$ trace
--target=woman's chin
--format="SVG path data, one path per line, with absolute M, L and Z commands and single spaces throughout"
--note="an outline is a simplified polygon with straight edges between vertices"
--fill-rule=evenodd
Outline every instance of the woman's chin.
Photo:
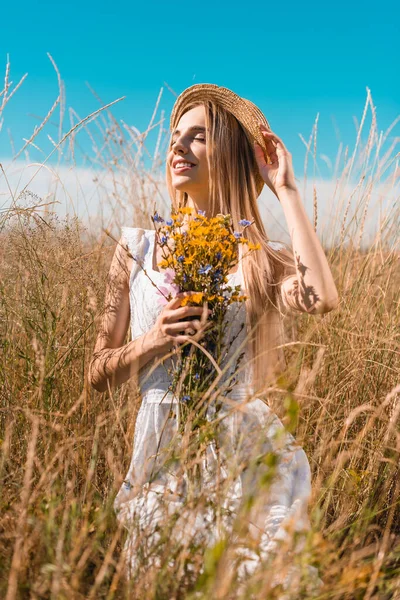
M 187 185 L 187 181 L 185 181 L 182 177 L 182 180 L 180 181 L 172 181 L 172 186 L 177 190 L 183 192 L 189 192 L 190 190 L 190 186 Z

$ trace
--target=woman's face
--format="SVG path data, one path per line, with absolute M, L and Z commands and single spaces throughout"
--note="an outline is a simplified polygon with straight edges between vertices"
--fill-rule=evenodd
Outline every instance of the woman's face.
M 191 109 L 183 114 L 171 136 L 171 143 L 167 161 L 170 168 L 172 184 L 176 189 L 183 192 L 187 192 L 190 197 L 200 199 L 208 196 L 208 188 L 209 176 L 206 152 L 206 135 L 205 108 L 202 104 Z M 183 162 L 188 161 L 193 165 L 189 167 L 183 165 L 175 167 L 176 161 Z

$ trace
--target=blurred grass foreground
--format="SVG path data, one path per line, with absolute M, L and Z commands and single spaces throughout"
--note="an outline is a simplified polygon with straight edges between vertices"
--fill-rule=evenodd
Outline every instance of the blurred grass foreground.
M 287 370 L 267 401 L 304 448 L 312 468 L 311 528 L 303 553 L 295 559 L 302 574 L 295 588 L 284 591 L 272 583 L 272 575 L 285 567 L 285 548 L 267 565 L 238 585 L 229 567 L 229 541 L 210 548 L 173 544 L 173 528 L 169 522 L 167 545 L 160 550 L 158 567 L 144 563 L 134 579 L 126 581 L 121 553 L 127 533 L 116 519 L 112 504 L 130 463 L 134 428 L 140 400 L 133 380 L 112 393 L 99 394 L 88 386 L 87 372 L 103 304 L 107 273 L 121 225 L 152 227 L 148 216 L 155 205 L 164 214 L 170 202 L 163 182 L 168 129 L 163 111 L 157 121 L 161 92 L 147 130 L 143 133 L 113 117 L 112 106 L 96 108 L 91 117 L 81 120 L 75 111 L 66 109 L 63 83 L 55 65 L 60 94 L 50 110 L 23 145 L 2 162 L 0 174 L 0 505 L 0 597 L 5 598 L 107 598 L 207 599 L 230 598 L 308 598 L 306 563 L 316 567 L 324 585 L 314 597 L 322 599 L 387 599 L 400 597 L 400 421 L 399 181 L 396 122 L 385 132 L 379 132 L 370 91 L 351 148 L 340 146 L 329 182 L 316 179 L 317 120 L 305 145 L 304 202 L 311 198 L 312 219 L 328 255 L 340 296 L 339 309 L 325 315 L 290 314 L 285 317 Z M 4 109 L 14 92 L 23 93 L 23 81 L 12 86 L 8 64 L 4 89 L 0 97 L 0 121 L 4 137 Z M 271 238 L 280 239 L 282 231 L 266 228 Z M 309 165 L 314 166 L 314 179 L 307 181 Z M 71 128 L 63 127 L 68 113 Z M 152 151 L 148 140 L 156 133 Z M 321 225 L 321 211 L 327 216 Z

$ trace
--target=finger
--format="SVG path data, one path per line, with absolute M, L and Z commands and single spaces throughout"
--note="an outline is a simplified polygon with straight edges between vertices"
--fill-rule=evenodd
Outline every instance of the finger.
M 271 139 L 269 138 L 265 138 L 266 149 L 267 153 L 270 158 L 273 156 L 271 155 L 276 155 L 276 146 L 275 142 Z
M 176 336 L 174 341 L 178 344 L 182 344 L 187 342 L 191 340 L 191 336 L 179 335 L 177 336 Z
M 174 345 L 185 343 L 189 341 L 194 340 L 197 342 L 201 340 L 204 336 L 207 330 L 215 324 L 213 323 L 208 322 L 204 327 L 200 326 L 200 328 L 195 334 L 187 335 L 176 335 L 174 338 L 174 342 L 173 340 Z
M 259 121 L 258 124 L 259 128 L 266 131 L 272 131 L 270 127 L 269 127 L 265 124 Z
M 264 137 L 265 145 L 265 151 L 256 141 L 255 145 L 256 157 L 263 163 L 267 163 L 266 156 L 272 164 L 278 161 L 278 157 L 276 152 L 277 148 L 276 144 L 272 138 L 268 138 Z
M 256 159 L 260 162 L 262 166 L 269 163 L 274 164 L 278 162 L 278 156 L 276 152 L 276 146 L 272 144 L 266 144 L 266 148 L 265 152 L 259 147 L 261 146 L 255 144 L 256 154 Z M 259 150 L 256 150 L 258 146 Z M 267 156 L 267 159 L 264 157 Z
M 260 126 L 261 132 L 265 138 L 267 141 L 267 139 L 271 140 L 275 142 L 276 146 L 281 145 L 281 146 L 287 153 L 287 149 L 282 139 L 273 132 L 268 130 L 264 129 Z
M 276 138 L 276 145 L 274 146 L 274 150 L 269 153 L 269 155 L 273 163 L 282 159 L 286 158 L 289 156 L 289 152 L 279 138 Z
M 192 316 L 199 316 L 203 314 L 203 307 L 192 306 L 183 307 L 179 308 L 171 309 L 171 311 L 165 315 L 165 321 L 170 323 L 178 321 L 179 319 L 183 319 Z M 209 309 L 207 318 L 211 312 Z
M 200 321 L 196 320 L 191 322 L 194 327 L 199 331 L 205 331 L 214 326 L 214 322 L 212 321 L 208 321 L 204 324 L 203 325 Z
M 257 162 L 261 163 L 261 165 L 267 164 L 266 163 L 266 157 L 263 148 L 256 142 L 254 142 L 254 149 L 255 155 Z
M 205 325 L 207 321 L 208 317 L 211 312 L 212 311 L 208 309 L 208 303 L 206 302 L 204 302 L 203 307 L 203 311 L 200 319 L 200 323 L 203 325 Z
M 195 341 L 198 341 L 202 339 L 207 331 L 208 330 L 215 325 L 213 324 L 215 323 L 209 322 L 204 326 L 200 326 L 200 327 L 198 330 L 192 337 Z
M 191 321 L 185 321 L 187 322 L 172 323 L 168 325 L 165 329 L 166 333 L 169 335 L 175 335 L 181 332 L 185 332 L 189 333 L 190 330 L 193 334 L 197 332 L 193 326 L 193 322 Z
M 274 163 L 278 162 L 279 157 L 278 156 L 276 149 L 273 149 L 269 154 L 269 158 L 270 156 L 271 163 Z

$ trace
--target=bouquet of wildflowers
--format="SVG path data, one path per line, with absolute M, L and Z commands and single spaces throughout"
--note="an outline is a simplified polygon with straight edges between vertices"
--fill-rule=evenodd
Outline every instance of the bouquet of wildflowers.
M 241 292 L 241 285 L 233 286 L 228 285 L 228 275 L 232 268 L 238 263 L 239 245 L 247 243 L 249 252 L 259 248 L 259 244 L 251 244 L 243 235 L 244 230 L 253 223 L 244 219 L 238 223 L 243 229 L 239 232 L 233 230 L 230 215 L 218 215 L 209 219 L 203 211 L 195 212 L 191 207 L 185 207 L 171 214 L 171 218 L 166 221 L 156 213 L 152 218 L 155 226 L 158 242 L 162 248 L 163 260 L 157 265 L 165 271 L 165 286 L 159 287 L 160 303 L 170 301 L 178 292 L 193 291 L 191 295 L 182 299 L 181 306 L 188 305 L 204 306 L 211 310 L 210 319 L 212 326 L 207 330 L 199 343 L 191 340 L 181 346 L 178 352 L 178 359 L 171 375 L 172 382 L 170 389 L 178 398 L 178 425 L 180 435 L 197 433 L 196 440 L 200 440 L 201 430 L 206 431 L 205 424 L 206 400 L 209 396 L 209 390 L 215 387 L 221 377 L 221 365 L 229 349 L 224 339 L 226 326 L 225 316 L 229 305 L 234 302 L 242 302 L 247 299 Z M 238 367 L 244 353 L 238 357 L 235 369 Z M 185 214 L 189 217 L 187 223 L 183 223 Z M 215 405 L 218 412 L 218 400 Z

